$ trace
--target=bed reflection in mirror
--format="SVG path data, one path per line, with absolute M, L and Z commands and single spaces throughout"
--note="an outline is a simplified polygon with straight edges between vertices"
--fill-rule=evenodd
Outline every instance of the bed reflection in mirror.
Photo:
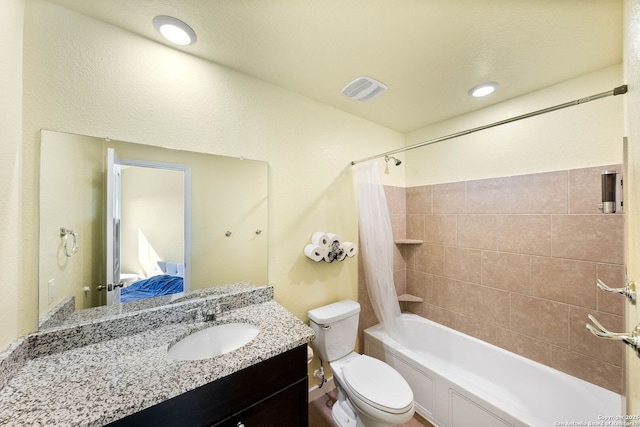
M 63 316 L 70 310 L 82 310 L 105 305 L 120 305 L 128 307 L 147 307 L 153 303 L 140 300 L 171 295 L 173 299 L 197 290 L 233 283 L 244 283 L 258 286 L 267 284 L 268 166 L 266 162 L 156 147 L 134 143 L 42 130 L 41 135 L 40 189 L 39 312 L 41 323 L 54 315 Z M 60 231 L 63 227 L 75 233 L 77 249 L 70 255 Z

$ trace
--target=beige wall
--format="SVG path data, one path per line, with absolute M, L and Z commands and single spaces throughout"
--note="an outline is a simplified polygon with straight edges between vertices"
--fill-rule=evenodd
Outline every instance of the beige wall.
M 121 273 L 136 273 L 142 278 L 154 274 L 157 261 L 166 261 L 184 263 L 184 173 L 180 171 L 142 167 L 123 167 L 121 171 L 122 186 L 121 239 Z M 153 259 L 140 254 L 157 254 Z
M 638 238 L 640 231 L 640 200 L 638 196 L 640 189 L 640 123 L 638 119 L 640 115 L 640 52 L 640 0 L 625 0 L 624 67 L 625 80 L 629 87 L 629 92 L 626 96 L 625 125 L 628 140 L 627 183 L 626 187 L 627 201 L 626 246 L 627 280 L 640 282 L 640 238 Z M 640 414 L 640 358 L 629 348 L 626 353 L 626 380 L 627 413 L 632 414 Z M 640 322 L 640 302 L 633 306 L 626 304 L 626 331 L 632 331 Z
M 64 299 L 70 296 L 75 297 L 75 304 L 77 309 L 87 308 L 97 304 L 96 292 L 92 290 L 104 280 L 101 264 L 92 262 L 96 259 L 103 259 L 102 228 L 102 180 L 104 166 L 103 151 L 99 144 L 92 144 L 91 138 L 46 131 L 46 143 L 41 145 L 42 170 L 40 177 L 40 207 L 48 214 L 40 216 L 39 264 L 38 262 L 39 280 L 38 304 L 39 316 L 43 316 Z M 65 253 L 64 242 L 60 235 L 60 227 L 71 229 L 78 233 L 79 251 L 69 258 Z M 48 281 L 55 280 L 55 297 L 50 301 Z M 91 292 L 83 292 L 83 286 L 90 286 Z M 69 237 L 69 250 L 72 241 Z
M 407 186 L 443 183 L 587 167 L 605 164 L 622 163 L 623 111 L 624 96 L 616 96 L 595 101 L 489 129 L 451 140 L 406 152 L 406 174 Z M 488 124 L 610 90 L 624 83 L 620 64 L 477 111 L 408 134 L 407 141 L 409 145 Z
M 0 37 L 3 41 L 0 45 L 0 92 L 2 96 L 0 103 L 0 188 L 2 192 L 2 206 L 0 214 L 0 255 L 4 266 L 0 271 L 0 287 L 2 294 L 0 301 L 0 348 L 4 348 L 25 329 L 20 321 L 23 310 L 20 298 L 22 234 L 20 195 L 22 187 L 21 176 L 22 164 L 21 160 L 22 150 L 22 28 L 24 9 L 24 0 L 0 1 Z M 36 299 L 36 294 L 32 292 L 32 297 Z
M 32 0 L 26 6 L 24 36 L 24 153 L 22 179 L 24 204 L 23 251 L 25 276 L 20 285 L 20 297 L 9 298 L 9 308 L 23 302 L 25 308 L 21 333 L 35 329 L 37 308 L 38 202 L 38 130 L 45 128 L 87 135 L 109 136 L 114 139 L 269 161 L 269 281 L 275 285 L 276 300 L 304 320 L 308 309 L 343 298 L 357 298 L 357 266 L 355 260 L 329 264 L 312 262 L 301 253 L 314 231 L 337 232 L 350 241 L 357 241 L 357 223 L 348 161 L 404 146 L 403 135 L 218 65 L 182 53 L 39 0 Z M 404 176 L 389 174 L 386 181 L 390 185 L 404 185 Z M 6 334 L 5 342 L 15 338 L 15 329 Z

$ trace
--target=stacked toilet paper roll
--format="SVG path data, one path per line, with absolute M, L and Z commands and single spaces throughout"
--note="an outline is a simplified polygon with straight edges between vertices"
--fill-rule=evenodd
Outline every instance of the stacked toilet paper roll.
M 323 260 L 326 255 L 328 251 L 326 247 L 322 247 L 312 243 L 305 245 L 304 252 L 306 256 L 314 261 L 318 262 Z
M 355 244 L 350 242 L 343 242 L 340 235 L 333 233 L 316 232 L 312 234 L 311 243 L 306 245 L 304 249 L 304 252 L 307 257 L 317 262 L 324 260 L 325 262 L 342 261 L 347 257 L 353 257 L 357 252 L 357 248 Z

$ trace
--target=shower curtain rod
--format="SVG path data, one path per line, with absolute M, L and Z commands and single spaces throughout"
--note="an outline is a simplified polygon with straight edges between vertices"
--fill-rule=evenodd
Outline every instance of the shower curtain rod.
M 403 148 L 397 149 L 351 162 L 351 165 L 403 152 L 444 141 L 466 135 L 483 130 L 524 119 L 569 107 L 581 104 L 606 97 L 619 95 L 627 93 L 627 85 L 622 85 L 611 90 L 590 96 L 532 112 L 496 122 L 455 133 L 429 140 L 417 143 Z

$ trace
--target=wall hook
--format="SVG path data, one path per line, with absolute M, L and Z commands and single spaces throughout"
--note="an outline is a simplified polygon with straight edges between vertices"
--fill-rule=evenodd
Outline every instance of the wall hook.
M 630 281 L 625 288 L 611 288 L 606 285 L 601 279 L 597 279 L 596 284 L 599 288 L 607 292 L 618 293 L 626 297 L 632 304 L 636 305 L 636 285 L 634 281 Z
M 226 231 L 225 235 L 226 237 L 230 237 L 232 234 L 232 232 L 230 231 Z
M 605 328 L 589 313 L 588 317 L 594 325 L 587 323 L 586 328 L 594 335 L 600 338 L 610 339 L 612 340 L 621 341 L 635 350 L 638 357 L 640 357 L 640 323 L 631 333 L 617 333 L 611 332 Z

